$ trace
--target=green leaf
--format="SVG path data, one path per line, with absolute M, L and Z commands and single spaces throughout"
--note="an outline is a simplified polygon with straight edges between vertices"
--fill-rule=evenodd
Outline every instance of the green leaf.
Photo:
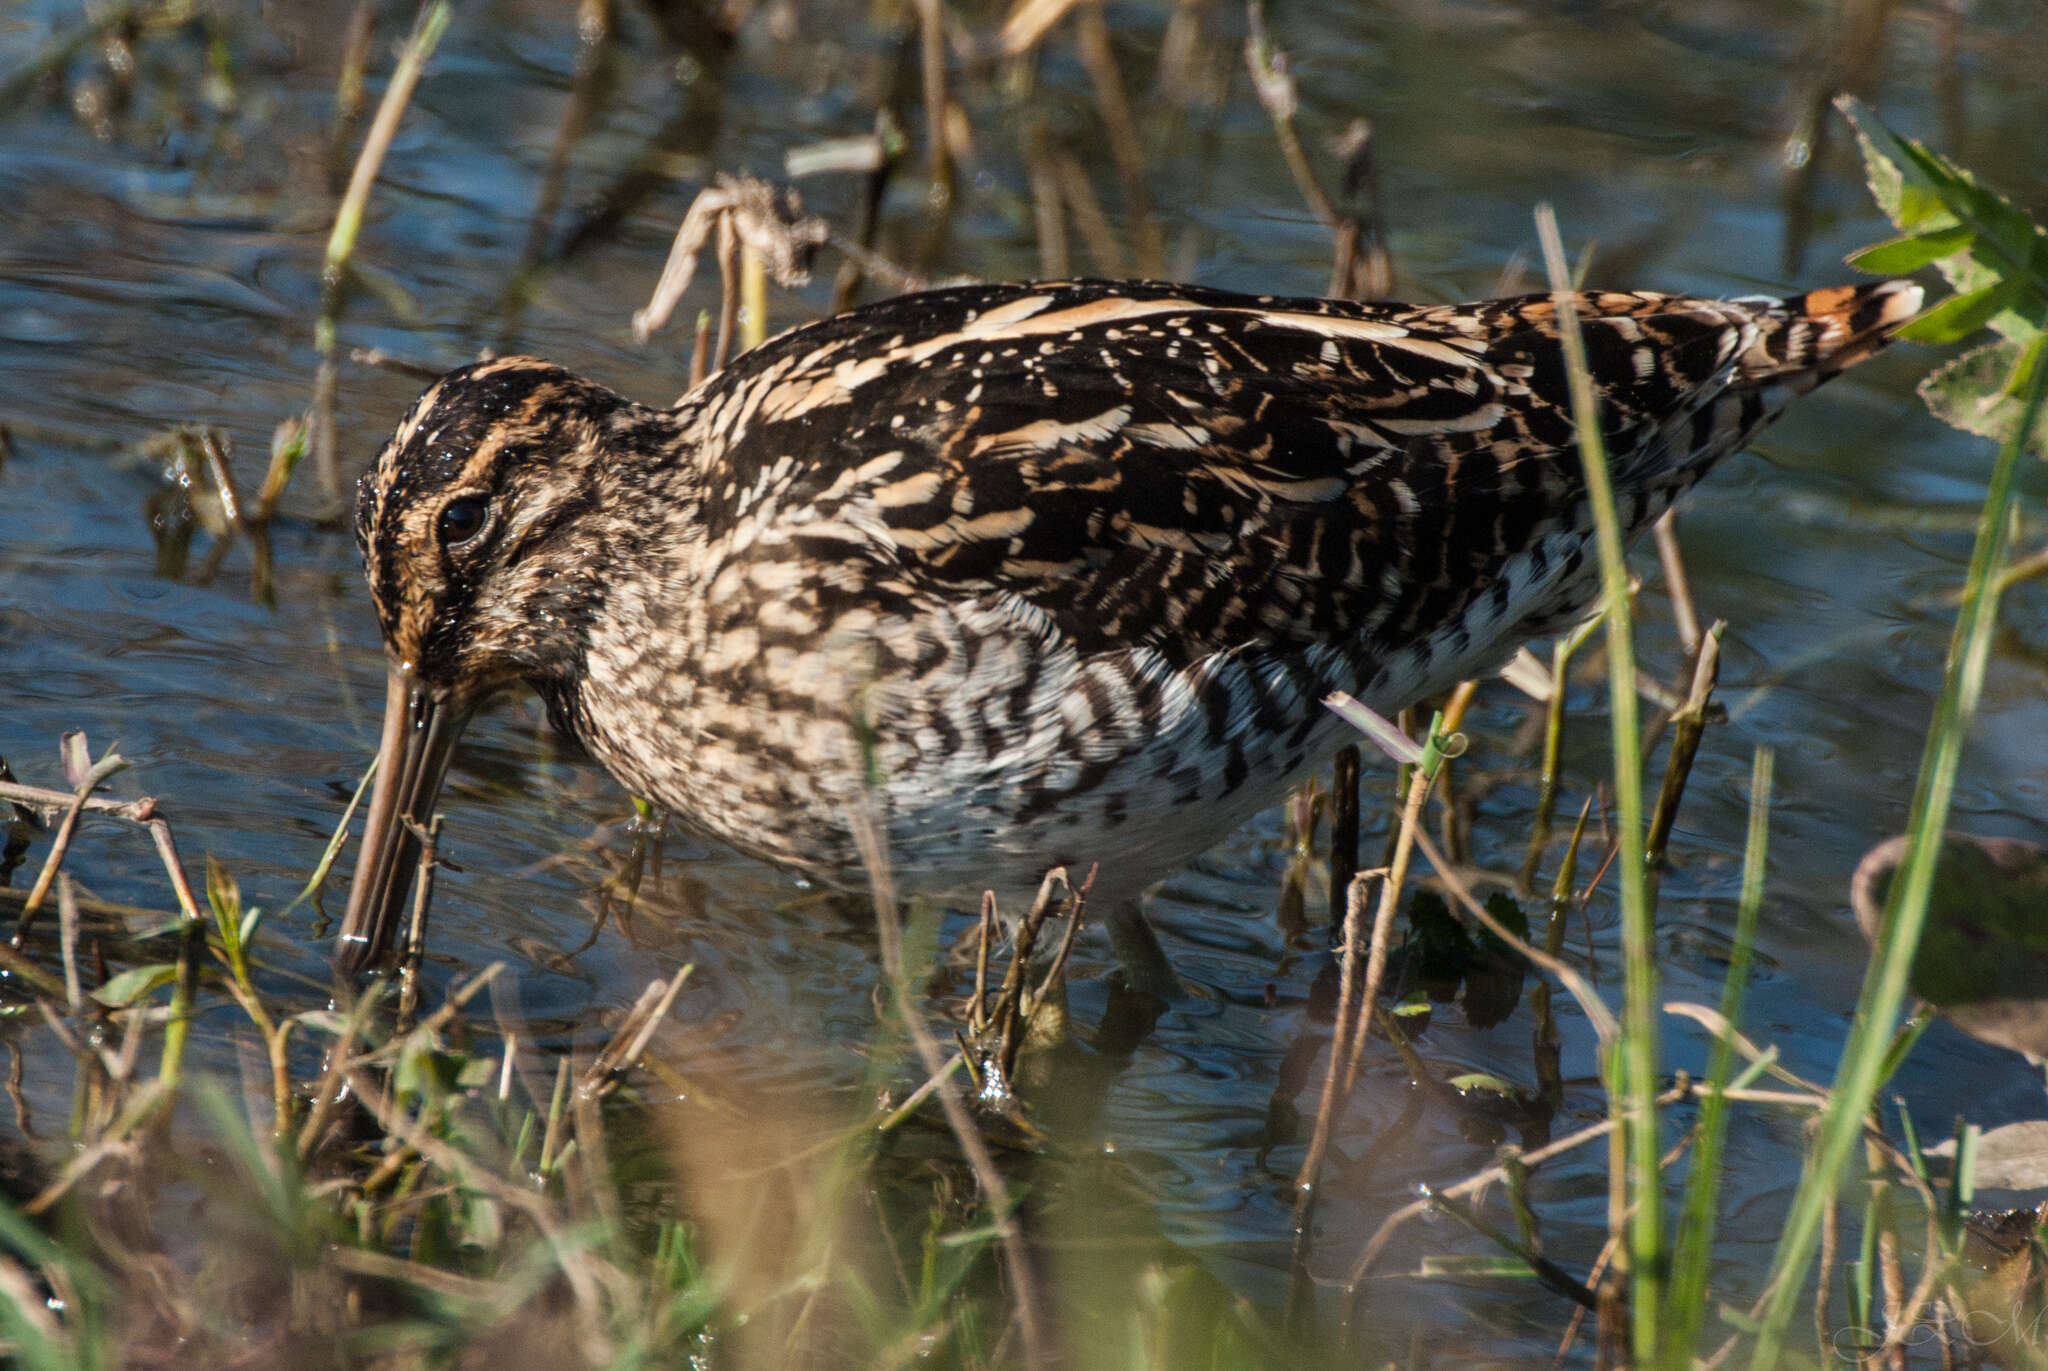
M 219 931 L 230 952 L 238 950 L 241 919 L 239 886 L 234 877 L 208 852 L 206 859 L 206 894 Z
M 166 912 L 160 917 L 139 923 L 128 931 L 128 936 L 132 941 L 139 942 L 174 935 L 183 937 L 190 921 L 181 913 Z
M 285 1021 L 299 1024 L 339 1038 L 347 1029 L 347 1017 L 339 1012 L 329 1009 L 307 1010 L 291 1016 Z
M 93 998 L 112 1009 L 129 1007 L 159 986 L 169 983 L 176 977 L 177 968 L 176 963 L 156 963 L 136 967 L 117 975 L 92 992 Z
M 1905 185 L 1899 193 L 1897 210 L 1893 217 L 1895 223 L 1918 231 L 1929 232 L 1957 226 L 1960 222 L 1949 210 L 1941 195 L 1931 187 L 1915 183 Z
M 1978 237 L 1974 229 L 1958 224 L 1894 238 L 1851 254 L 1846 260 L 1848 265 L 1860 271 L 1887 276 L 1910 273 L 1944 257 L 1969 250 Z
M 1953 295 L 1898 329 L 1897 336 L 1903 339 L 1932 344 L 1943 344 L 1961 340 L 1985 327 L 1992 319 L 2020 299 L 2025 289 L 2025 282 L 2018 279 L 2005 279 L 1972 291 Z
M 0 1201 L 0 1249 L 33 1269 L 32 1275 L 10 1260 L 9 1280 L 0 1292 L 0 1337 L 8 1345 L 9 1363 L 31 1371 L 72 1371 L 109 1364 L 111 1343 L 105 1335 L 107 1312 L 117 1306 L 92 1260 L 51 1240 L 40 1223 L 21 1214 L 11 1203 Z M 65 1292 L 62 1321 L 52 1325 L 51 1288 Z
M 1922 229 L 1924 214 L 1914 212 L 1906 205 L 1906 177 L 1896 162 L 1879 143 L 1891 134 L 1860 102 L 1838 103 L 1837 107 L 1853 125 L 1864 160 L 1867 186 L 1877 206 L 1898 227 L 1909 231 Z M 1866 128 L 1866 116 L 1874 127 Z
M 2030 345 L 2014 365 L 2010 376 L 2001 393 L 2016 400 L 2023 400 L 2031 389 L 2035 370 L 2043 364 L 2043 348 L 2038 345 L 2038 337 L 2019 340 Z
M 1486 898 L 1485 907 L 1488 913 L 1518 938 L 1527 941 L 1529 934 L 1529 922 L 1527 916 L 1515 899 L 1504 891 L 1494 891 Z M 1520 954 L 1489 929 L 1482 929 L 1479 936 L 1482 945 L 1502 956 L 1519 959 Z
M 1463 1006 L 1468 1024 L 1475 1028 L 1489 1028 L 1505 1020 L 1518 1005 L 1527 969 L 1521 954 L 1483 925 L 1477 932 L 1475 955 L 1466 973 Z M 1514 899 L 1502 891 L 1490 893 L 1486 904 L 1487 912 L 1516 936 L 1527 940 L 1528 919 Z
M 1951 833 L 1943 840 L 1929 903 L 1928 920 L 1912 970 L 1911 988 L 1974 1036 L 2039 1058 L 2048 1057 L 2048 847 L 2013 839 Z M 1851 895 L 1860 925 L 1869 937 L 1881 926 L 1884 899 L 1906 848 L 1905 839 L 1892 839 L 1872 850 L 1858 868 Z
M 1464 975 L 1472 967 L 1478 947 L 1460 922 L 1452 915 L 1444 899 L 1433 891 L 1421 890 L 1412 897 L 1407 910 L 1411 936 L 1406 948 L 1406 974 L 1435 1001 L 1452 1000 Z
M 1489 1255 L 1433 1255 L 1424 1257 L 1419 1266 L 1419 1274 L 1426 1277 L 1461 1279 L 1533 1279 L 1537 1274 L 1528 1263 L 1512 1257 Z
M 1519 1092 L 1512 1084 L 1497 1076 L 1482 1072 L 1469 1072 L 1450 1077 L 1446 1083 L 1459 1092 L 1486 1091 L 1511 1099 L 1517 1098 Z
M 2017 390 L 2023 390 L 2029 368 L 2039 363 L 2040 344 L 2027 344 L 2004 338 L 1963 354 L 1923 379 L 1917 388 L 1932 414 L 1960 430 L 2005 442 L 2020 419 L 2023 406 Z M 2038 450 L 2048 450 L 2048 414 L 2036 423 L 2031 445 Z
M 1971 174 L 1914 141 L 1902 138 L 1853 97 L 1842 96 L 1835 103 L 1856 129 L 1873 198 L 1898 227 L 1913 235 L 1965 226 L 1979 239 L 1969 251 L 1934 259 L 1958 293 L 1972 293 L 2006 278 L 2022 279 L 2035 299 L 2048 297 L 2048 236 L 2028 215 L 1995 192 L 1979 185 Z
M 467 1058 L 458 1054 L 437 1050 L 433 1045 L 432 1039 L 419 1030 L 415 1030 L 398 1055 L 392 1077 L 393 1092 L 409 1105 L 443 1100 L 460 1087 L 460 1067 Z

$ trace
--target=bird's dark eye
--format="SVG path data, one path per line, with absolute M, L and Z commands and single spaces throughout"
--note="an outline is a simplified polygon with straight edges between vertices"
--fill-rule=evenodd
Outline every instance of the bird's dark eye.
M 442 509 L 437 522 L 437 534 L 443 546 L 454 546 L 468 541 L 479 533 L 486 522 L 488 507 L 484 498 L 476 496 L 465 496 L 453 500 Z

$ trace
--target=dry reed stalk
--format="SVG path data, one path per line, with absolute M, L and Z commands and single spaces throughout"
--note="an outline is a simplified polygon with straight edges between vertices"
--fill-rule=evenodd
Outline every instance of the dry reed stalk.
M 413 31 L 403 49 L 355 163 L 326 246 L 320 308 L 315 324 L 315 347 L 319 357 L 310 430 L 316 478 L 329 513 L 339 509 L 342 499 L 335 449 L 334 406 L 337 377 L 336 327 L 343 302 L 345 280 L 371 191 L 426 64 L 451 19 L 452 11 L 446 0 L 435 0 L 421 9 Z
M 666 981 L 656 979 L 646 986 L 604 1049 L 594 1057 L 578 1083 L 579 1095 L 597 1097 L 615 1088 L 620 1078 L 638 1064 L 659 1028 L 665 1022 L 682 988 L 694 971 L 694 965 L 686 965 Z
M 687 373 L 687 390 L 693 390 L 705 380 L 711 371 L 709 365 L 712 346 L 712 321 L 708 311 L 699 311 L 693 332 L 693 338 Z
M 1015 1296 L 1017 1325 L 1025 1364 L 1029 1371 L 1042 1371 L 1059 1363 L 1048 1330 L 1041 1288 L 1017 1221 L 1009 1190 L 965 1104 L 950 1079 L 939 1079 L 946 1070 L 946 1059 L 912 1003 L 903 962 L 895 886 L 881 832 L 865 802 L 850 809 L 847 817 L 871 880 L 884 968 L 891 984 L 898 1013 L 928 1076 L 938 1081 L 934 1091 L 988 1206 Z
M 1061 147 L 1051 153 L 1051 165 L 1063 200 L 1100 273 L 1112 277 L 1124 277 L 1131 273 L 1129 260 L 1097 198 L 1086 171 L 1078 159 Z
M 1573 655 L 1599 624 L 1597 616 L 1553 642 L 1548 689 L 1542 699 L 1545 706 L 1543 745 L 1536 809 L 1520 875 L 1519 890 L 1533 890 L 1542 857 L 1551 837 L 1561 780 L 1562 744 L 1569 670 Z
M 168 822 L 159 812 L 155 798 L 145 796 L 133 801 L 121 802 L 90 797 L 78 804 L 79 811 L 105 814 L 139 824 L 149 832 L 177 896 L 183 916 L 194 921 L 200 918 L 197 903 L 185 878 Z M 74 794 L 11 783 L 0 783 L 0 800 L 53 809 L 68 809 L 79 798 Z
M 1156 279 L 1165 272 L 1164 238 L 1150 206 L 1145 155 L 1117 61 L 1101 0 L 1083 0 L 1075 7 L 1077 50 L 1090 79 L 1122 187 L 1126 221 L 1139 274 Z
M 1701 629 L 1677 532 L 1676 509 L 1669 509 L 1654 522 L 1653 533 L 1674 617 L 1674 625 L 1684 650 L 1689 656 L 1697 653 L 1700 647 Z
M 1507 1163 L 1496 1163 L 1450 1186 L 1436 1189 L 1431 1196 L 1410 1202 L 1386 1217 L 1367 1241 L 1344 1280 L 1339 1329 L 1347 1339 L 1355 1334 L 1358 1304 L 1365 1280 L 1395 1234 L 1410 1221 L 1430 1212 L 1437 1198 L 1465 1199 L 1478 1196 L 1491 1186 L 1507 1181 Z M 1516 1164 L 1530 1168 L 1609 1136 L 1616 1128 L 1614 1119 L 1604 1119 L 1539 1148 L 1517 1155 Z M 1676 1103 L 1686 1098 L 1690 1087 L 1677 1085 L 1658 1098 L 1660 1106 Z
M 1552 1362 L 1552 1371 L 1561 1371 L 1567 1356 L 1583 1328 L 1588 1312 L 1583 1306 L 1576 1306 L 1572 1312 Z M 1588 1273 L 1587 1283 L 1597 1289 L 1604 1283 L 1605 1274 L 1619 1248 L 1618 1240 L 1610 1234 L 1603 1242 Z
M 420 843 L 412 911 L 399 965 L 400 996 L 396 1016 L 397 1031 L 402 1034 L 412 1027 L 418 1003 L 421 970 L 435 873 L 438 869 L 438 842 L 444 817 L 436 811 L 424 826 L 411 825 Z
M 1296 126 L 1298 98 L 1286 53 L 1272 42 L 1264 23 L 1263 7 L 1255 0 L 1247 6 L 1246 64 L 1255 94 L 1270 118 L 1284 160 L 1302 198 L 1312 214 L 1333 237 L 1333 265 L 1326 294 L 1344 298 L 1383 298 L 1391 292 L 1391 261 L 1385 246 L 1385 228 L 1379 216 L 1376 171 L 1372 154 L 1372 126 L 1368 120 L 1355 120 L 1338 142 L 1338 152 L 1345 159 L 1347 189 L 1367 204 L 1367 218 L 1340 208 L 1323 187 L 1310 162 Z
M 717 258 L 724 276 L 736 276 L 738 247 L 743 243 L 760 255 L 770 276 L 782 287 L 794 289 L 808 283 L 808 261 L 813 251 L 832 237 L 824 220 L 803 214 L 801 199 L 793 190 L 779 191 L 759 178 L 721 174 L 697 196 L 686 213 L 648 304 L 631 316 L 634 338 L 643 343 L 669 320 L 693 278 L 699 257 L 716 233 L 718 240 Z M 729 349 L 732 328 L 722 320 L 718 335 Z M 737 282 L 726 293 L 736 320 Z M 713 372 L 724 364 L 714 358 Z
M 78 900 L 69 874 L 61 874 L 58 883 L 60 919 L 60 952 L 64 974 L 65 1003 L 69 1013 L 75 1017 L 82 1011 L 84 1004 L 81 983 L 76 964 L 80 915 Z
M 1360 822 L 1359 798 L 1361 755 L 1357 745 L 1347 745 L 1338 751 L 1334 760 L 1331 801 L 1330 862 L 1330 925 L 1339 925 L 1348 911 L 1350 886 L 1358 871 L 1358 853 Z
M 378 5 L 377 0 L 357 0 L 344 29 L 336 75 L 335 119 L 330 133 L 328 154 L 330 191 L 338 196 L 345 187 L 348 168 L 345 148 L 361 118 L 365 100 L 365 73 L 371 48 Z
M 1007 56 L 1019 56 L 1033 49 L 1081 0 L 1019 0 L 1004 25 L 997 40 L 1000 51 Z
M 1051 155 L 1047 133 L 1039 119 L 1026 118 L 1021 135 L 1021 150 L 1031 194 L 1034 229 L 1040 257 L 1040 272 L 1048 280 L 1064 279 L 1071 275 L 1071 261 L 1066 230 L 1066 213 L 1060 172 Z
M 739 278 L 741 244 L 730 213 L 719 216 L 717 223 L 717 262 L 720 280 L 720 307 L 710 371 L 724 371 L 732 358 L 740 306 L 741 288 Z
M 1726 623 L 1718 620 L 1699 641 L 1689 693 L 1682 707 L 1671 717 L 1674 731 L 1663 778 L 1644 845 L 1645 858 L 1654 874 L 1660 872 L 1665 863 L 1667 845 L 1707 720 L 1709 703 L 1718 678 L 1720 646 Z M 1656 884 L 1653 876 L 1650 895 L 1654 900 Z
M 1345 164 L 1343 183 L 1347 200 L 1360 208 L 1344 213 L 1335 231 L 1335 252 L 1327 294 L 1360 299 L 1385 299 L 1394 295 L 1393 266 L 1378 184 L 1374 129 L 1370 119 L 1356 118 L 1339 137 L 1334 148 Z
M 1393 917 L 1405 883 L 1410 858 L 1420 835 L 1421 817 L 1444 755 L 1438 744 L 1441 736 L 1433 725 L 1423 762 L 1408 769 L 1408 786 L 1391 860 L 1384 873 L 1359 873 L 1350 884 L 1340 957 L 1339 999 L 1330 1052 L 1310 1142 L 1294 1183 L 1291 1313 L 1299 1315 L 1307 1289 L 1307 1265 L 1314 1210 L 1324 1161 L 1335 1132 L 1337 1114 L 1354 1090 L 1383 978 Z M 1369 884 L 1378 877 L 1377 901 L 1370 938 L 1361 943 L 1364 905 Z M 1366 959 L 1362 978 L 1357 970 L 1360 955 Z
M 599 96 L 616 33 L 616 0 L 578 0 L 575 23 L 577 42 L 570 93 L 537 190 L 520 261 L 525 268 L 539 262 L 545 256 L 574 149 L 582 139 Z
M 927 208 L 936 216 L 943 216 L 950 211 L 957 184 L 952 131 L 954 107 L 947 90 L 947 70 L 942 0 L 912 0 L 918 24 L 921 90 L 924 103 L 927 147 L 927 175 L 933 192 Z

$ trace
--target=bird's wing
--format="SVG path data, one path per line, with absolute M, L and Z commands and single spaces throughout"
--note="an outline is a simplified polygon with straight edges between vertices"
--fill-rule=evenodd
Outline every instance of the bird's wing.
M 1180 286 L 1085 283 L 965 288 L 893 301 L 803 329 L 749 355 L 699 403 L 710 465 L 727 473 L 728 518 L 802 507 L 827 539 L 857 528 L 886 561 L 877 583 L 848 590 L 1017 595 L 1044 612 L 1084 649 L 1145 643 L 1179 662 L 1229 648 L 1284 650 L 1346 639 L 1397 643 L 1453 623 L 1478 596 L 1510 597 L 1516 573 L 1540 580 L 1551 535 L 1588 526 L 1564 368 L 1549 297 L 1423 308 L 1241 296 Z M 1643 293 L 1589 293 L 1577 298 L 1623 516 L 1642 517 L 1771 417 L 1771 387 L 1792 388 L 1876 324 L 1850 327 L 1860 297 L 1832 301 L 1837 327 L 1805 319 L 1800 301 L 1712 301 Z M 830 460 L 798 462 L 788 454 L 823 450 Z

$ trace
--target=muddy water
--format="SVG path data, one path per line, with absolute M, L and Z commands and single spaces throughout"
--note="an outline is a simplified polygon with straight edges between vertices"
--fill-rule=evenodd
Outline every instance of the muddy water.
M 182 573 L 165 574 L 150 521 L 164 468 L 137 445 L 173 423 L 212 423 L 232 435 L 242 488 L 259 484 L 272 427 L 309 403 L 322 252 L 334 202 L 329 150 L 344 6 L 226 7 L 214 26 L 140 31 L 111 65 L 93 45 L 0 110 L 0 413 L 14 439 L 0 482 L 0 748 L 23 779 L 55 783 L 57 733 L 81 726 L 137 763 L 112 790 L 163 797 L 189 854 L 216 853 L 255 903 L 280 907 L 304 880 L 375 742 L 383 661 L 353 551 L 303 470 L 273 532 L 274 606 L 252 598 L 250 549 L 238 543 L 207 578 L 203 530 Z M 1875 34 L 1821 7 L 1723 0 L 1709 5 L 1304 4 L 1275 7 L 1273 35 L 1292 54 L 1309 151 L 1334 179 L 1328 141 L 1356 117 L 1371 118 L 1399 294 L 1435 300 L 1485 295 L 1534 253 L 1531 205 L 1550 199 L 1574 243 L 1592 242 L 1596 283 L 1741 294 L 1840 279 L 1842 254 L 1882 234 L 1824 96 L 1842 83 L 2038 209 L 2048 40 L 2027 3 L 1901 3 Z M 688 341 L 674 332 L 638 347 L 627 332 L 690 196 L 714 169 L 777 173 L 789 147 L 872 129 L 877 98 L 893 98 L 914 141 L 882 207 L 881 252 L 939 275 L 1024 276 L 1043 270 L 1020 131 L 1030 122 L 1084 171 L 1117 232 L 1128 208 L 1072 38 L 1054 34 L 1028 97 L 986 64 L 960 78 L 971 146 L 949 224 L 931 228 L 912 49 L 861 5 L 760 6 L 726 57 L 682 55 L 630 7 L 535 264 L 522 261 L 580 53 L 564 6 L 499 2 L 463 8 L 405 120 L 373 202 L 340 341 L 443 368 L 490 349 L 536 351 L 648 400 L 680 390 Z M 1692 498 L 1683 532 L 1701 610 L 1730 620 L 1722 689 L 1732 720 L 1707 735 L 1664 889 L 1666 994 L 1711 1001 L 1728 946 L 1751 749 L 1779 749 L 1772 872 L 1750 1022 L 1802 1075 L 1829 1076 L 1863 964 L 1844 894 L 1859 853 L 1902 825 L 1989 452 L 1928 419 L 1909 390 L 1931 356 L 1905 348 L 1815 395 Z M 628 854 L 625 796 L 515 697 L 473 724 L 446 798 L 449 856 L 432 931 L 438 978 L 503 957 L 518 973 L 507 1004 L 555 1046 L 594 1039 L 651 976 L 697 966 L 677 1013 L 764 1081 L 846 1083 L 871 1032 L 875 949 L 867 921 L 732 853 L 671 837 L 636 909 L 582 950 L 602 881 Z M 1319 938 L 1288 944 L 1270 917 L 1286 855 L 1269 814 L 1163 887 L 1152 913 L 1193 993 L 1164 1012 L 1075 1132 L 1113 1147 L 1167 1235 L 1264 1303 L 1281 1288 L 1294 1147 L 1264 1129 L 1279 1062 L 1302 1031 Z M 1239 64 L 1243 16 L 1199 1 L 1112 9 L 1168 271 L 1213 285 L 1310 294 L 1327 280 L 1327 239 L 1303 208 Z M 1332 1275 L 1417 1183 L 1454 1180 L 1490 1160 L 1490 1144 L 1453 1111 L 1410 1103 L 1399 1068 L 1371 1067 L 1340 1142 L 1351 1158 L 1324 1208 L 1317 1272 Z M 2041 839 L 2048 824 L 2048 598 L 2034 585 L 2014 593 L 1956 808 L 1961 827 Z M 2014 1058 L 1937 1027 L 1897 1082 L 1923 1121 L 2040 1114 L 2039 1082 Z M 1414 1321 L 1503 1352 L 1558 1324 L 1555 1302 L 1514 1289 L 1403 1282 L 1372 1314 L 1396 1345 Z M 1494 686 L 1473 718 L 1478 764 L 1503 776 L 1480 800 L 1476 860 L 1513 870 L 1531 809 L 1525 702 Z M 1762 1271 L 1798 1161 L 1793 1120 L 1743 1120 L 1731 1154 L 1729 1260 Z M 352 479 L 419 387 L 408 375 L 345 363 L 335 413 L 342 473 Z M 1478 1031 L 1441 1009 L 1422 1047 L 1432 1066 L 1530 1080 L 1527 1013 Z M 1597 1155 L 1550 1171 L 1539 1187 L 1552 1255 L 1582 1267 L 1604 1222 Z M 138 837 L 95 828 L 74 865 L 101 897 L 161 906 L 160 874 Z M 0 25 L 0 74 L 19 68 L 79 20 L 73 5 L 23 4 Z M 1571 808 L 1603 774 L 1605 722 L 1586 685 L 1568 739 Z M 310 908 L 273 928 L 272 966 L 320 976 L 329 924 Z M 1600 1105 L 1584 1023 L 1566 1019 L 1567 1124 Z M 1074 1001 L 1084 1026 L 1108 1003 L 1107 950 L 1085 947 Z M 776 328 L 816 316 L 829 302 L 831 259 L 813 287 L 772 297 Z M 861 193 L 846 175 L 807 180 L 810 207 L 850 224 Z M 1647 660 L 1669 676 L 1677 656 L 1663 600 L 1645 597 Z M 1612 913 L 1600 903 L 1572 955 L 1612 973 Z M 29 1039 L 31 1099 L 60 1102 L 69 1074 Z M 373 98 L 403 22 L 377 30 Z M 1668 1059 L 1697 1069 L 1702 1043 L 1674 1029 Z M 991 37 L 1001 12 L 963 11 L 960 33 Z M 1115 270 L 1072 234 L 1074 270 Z M 681 317 L 715 301 L 715 281 L 698 283 Z

